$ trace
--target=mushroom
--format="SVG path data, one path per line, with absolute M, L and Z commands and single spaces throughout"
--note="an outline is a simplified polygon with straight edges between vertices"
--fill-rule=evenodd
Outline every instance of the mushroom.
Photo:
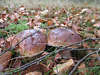
M 48 34 L 48 45 L 51 46 L 57 46 L 55 47 L 63 46 L 67 46 L 80 41 L 82 40 L 80 36 L 81 35 L 79 35 L 73 31 L 69 29 L 63 28 L 54 28 L 56 29 L 52 29 Z M 60 53 L 61 57 L 64 57 L 66 59 L 71 57 L 70 51 L 63 50 L 65 51 L 61 52 Z M 67 54 L 64 54 L 65 53 Z
M 80 36 L 81 35 L 79 35 L 73 31 L 69 29 L 63 28 L 58 28 L 51 30 L 48 34 L 48 45 L 53 46 L 67 46 L 72 44 L 76 42 L 78 42 L 82 40 Z
M 11 45 L 12 43 L 12 47 L 13 46 L 17 43 L 23 39 L 24 39 L 22 42 L 18 45 L 17 50 L 22 56 L 31 57 L 36 55 L 42 52 L 43 52 L 44 48 L 45 49 L 47 41 L 46 35 L 41 32 L 36 30 L 31 29 L 29 30 L 25 30 L 17 34 L 13 39 Z M 26 37 L 27 37 L 25 40 L 24 38 Z M 31 36 L 29 36 L 30 34 Z M 30 37 L 28 37 L 26 36 L 28 36 Z M 34 35 L 31 35 L 32 34 Z

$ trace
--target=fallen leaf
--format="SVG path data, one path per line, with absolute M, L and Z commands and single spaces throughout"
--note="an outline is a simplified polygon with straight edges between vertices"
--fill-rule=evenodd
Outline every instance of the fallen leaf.
M 38 71 L 43 73 L 48 72 L 48 68 L 43 64 L 35 64 L 31 66 L 22 72 L 22 75 L 24 75 L 28 73 L 29 72 L 31 72 Z
M 96 33 L 97 37 L 99 37 L 100 39 L 100 30 L 97 30 L 97 35 Z
M 3 69 L 6 68 L 8 64 L 10 59 L 11 59 L 12 53 L 8 51 L 9 52 L 7 52 L 1 56 L 0 57 L 0 71 L 1 71 L 5 70 Z
M 7 27 L 9 25 L 6 23 L 1 23 L 0 21 L 0 29 Z
M 43 15 L 46 15 L 48 12 L 48 10 L 43 10 L 45 11 L 41 11 L 42 16 Z
M 74 64 L 74 60 L 73 59 L 69 59 L 69 60 L 62 64 L 59 64 L 53 68 L 54 73 L 57 74 L 61 75 L 65 72 L 69 70 L 70 70 L 70 69 Z
M 97 23 L 92 26 L 99 27 L 100 27 L 100 22 Z
M 4 45 L 5 40 L 2 38 L 0 38 L 0 47 L 2 48 Z
M 78 65 L 78 70 L 80 70 L 79 75 L 85 75 L 86 71 L 87 72 L 85 68 L 86 68 L 85 64 L 83 62 L 82 65 L 81 63 L 79 67 Z
M 50 20 L 47 22 L 48 26 L 53 25 L 53 21 Z
M 24 75 L 42 75 L 42 73 L 37 71 L 33 71 L 35 72 L 30 72 Z
M 72 25 L 72 30 L 76 32 L 77 33 L 79 33 L 80 27 L 76 25 Z

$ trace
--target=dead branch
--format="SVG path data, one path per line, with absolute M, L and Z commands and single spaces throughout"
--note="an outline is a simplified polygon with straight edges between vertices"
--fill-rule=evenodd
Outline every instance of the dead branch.
M 81 41 L 70 45 L 66 47 L 60 47 L 59 46 L 57 50 L 55 50 L 48 54 L 36 59 L 30 62 L 25 64 L 25 65 L 22 66 L 17 68 L 18 69 L 15 69 L 10 72 L 5 72 L 5 74 L 9 74 L 13 72 L 23 71 L 24 70 L 34 64 L 36 64 L 40 62 L 45 59 L 45 58 L 50 56 L 55 53 L 57 53 L 63 50 L 65 49 L 63 48 L 66 48 L 66 50 L 98 50 L 93 52 L 92 52 L 87 55 L 84 57 L 83 58 L 82 60 L 81 60 L 77 63 L 75 68 L 72 68 L 75 70 L 70 71 L 72 72 L 68 74 L 71 75 L 72 75 L 72 73 L 76 70 L 77 66 L 78 65 L 85 59 L 89 56 L 95 53 L 100 51 L 99 48 L 84 48 L 80 49 L 76 48 L 68 48 L 68 47 L 78 44 L 82 43 L 88 40 L 100 40 L 100 38 L 89 38 L 85 39 Z
M 82 41 L 74 43 L 66 47 L 71 47 L 71 46 L 79 44 L 84 42 L 88 40 L 100 40 L 100 38 L 85 38 L 87 39 L 83 39 Z
M 93 52 L 89 53 L 80 60 L 77 62 L 77 63 L 68 75 L 72 75 L 80 64 L 87 58 L 91 55 L 96 53 L 100 52 L 100 49 L 97 50 Z

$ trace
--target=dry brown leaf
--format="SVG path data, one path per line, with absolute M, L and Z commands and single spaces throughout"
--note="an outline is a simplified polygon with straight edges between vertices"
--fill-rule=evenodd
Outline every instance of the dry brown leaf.
M 53 21 L 50 20 L 47 22 L 48 26 L 53 25 Z
M 13 40 L 14 40 L 15 35 L 13 36 L 9 36 L 11 37 L 7 38 L 7 42 L 9 42 Z
M 7 67 L 8 64 L 10 59 L 11 59 L 12 53 L 8 51 L 9 52 L 7 52 L 1 56 L 0 57 L 0 71 L 3 71 L 5 67 Z
M 88 43 L 84 42 L 83 45 L 84 48 L 89 48 L 89 47 Z
M 59 64 L 53 68 L 54 73 L 57 74 L 61 75 L 68 70 L 74 65 L 74 63 L 73 59 L 71 59 L 66 62 L 62 64 Z
M 93 34 L 91 33 L 85 33 L 84 37 L 85 35 L 85 37 L 89 37 L 92 38 L 90 37 L 95 38 L 97 37 Z
M 24 71 L 23 70 L 22 75 L 24 75 L 28 73 L 29 72 L 39 71 L 43 73 L 46 72 L 48 72 L 48 67 L 47 69 L 46 65 L 42 64 L 35 64 L 31 66 Z
M 41 22 L 42 23 L 48 21 L 44 19 L 42 19 L 40 17 L 39 22 Z
M 2 47 L 4 42 L 6 41 L 2 38 L 0 38 L 0 47 Z
M 100 27 L 100 22 L 97 23 L 93 25 L 96 27 Z
M 5 44 L 6 48 L 8 48 L 12 45 L 12 41 L 15 39 L 15 35 L 11 36 L 9 36 L 6 40 Z M 16 42 L 17 42 L 17 41 L 16 40 Z M 14 45 L 15 45 L 15 44 L 14 43 Z
M 96 34 L 99 38 L 100 36 L 100 30 L 97 30 L 97 34 Z
M 0 29 L 3 28 L 7 27 L 9 25 L 6 23 L 1 23 L 0 21 Z
M 42 75 L 42 73 L 37 71 L 33 71 L 35 72 L 30 72 L 24 75 Z
M 85 75 L 86 71 L 85 69 L 86 67 L 84 63 L 82 63 L 78 68 L 78 70 L 81 70 L 81 72 L 79 72 L 79 75 Z
M 94 67 L 95 66 L 95 62 L 96 62 L 93 58 L 91 61 L 90 59 L 88 66 L 90 67 Z
M 94 54 L 93 54 L 89 57 L 96 58 L 100 55 Z M 92 50 L 88 50 L 88 53 L 93 52 Z
M 78 32 L 80 28 L 80 27 L 76 25 L 72 25 L 72 29 L 77 33 L 80 33 Z
M 1 54 L 1 50 L 2 50 L 0 47 L 0 52 Z

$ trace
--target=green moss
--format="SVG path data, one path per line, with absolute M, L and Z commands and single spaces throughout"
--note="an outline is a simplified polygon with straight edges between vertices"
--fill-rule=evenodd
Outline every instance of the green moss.
M 18 21 L 18 24 L 11 23 L 8 27 L 7 27 L 4 29 L 10 33 L 8 34 L 15 34 L 24 30 L 28 29 L 29 27 L 26 23 L 28 22 L 25 21 Z
M 39 26 L 42 28 L 46 28 L 47 26 L 47 24 L 45 23 L 43 23 Z
M 8 36 L 7 35 L 7 34 L 3 32 L 5 30 L 1 29 L 0 30 L 0 38 Z
M 9 26 L 3 29 L 0 29 L 0 38 L 3 37 L 7 37 L 7 35 L 16 34 L 20 32 L 29 28 L 28 24 L 27 26 L 27 21 L 25 21 L 19 20 L 18 23 L 19 24 L 11 23 L 8 25 Z M 4 34 L 4 32 L 5 32 L 5 33 Z M 6 34 L 6 32 L 7 32 L 7 33 Z

